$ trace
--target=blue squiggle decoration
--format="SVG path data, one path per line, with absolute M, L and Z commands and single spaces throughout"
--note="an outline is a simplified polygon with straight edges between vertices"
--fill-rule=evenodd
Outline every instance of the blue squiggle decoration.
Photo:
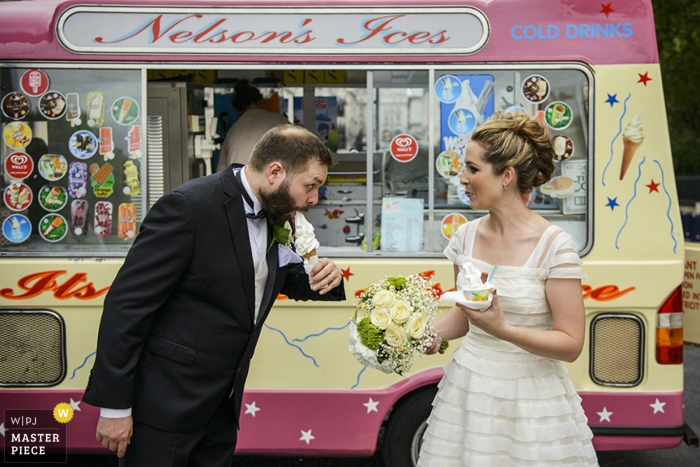
M 678 240 L 673 236 L 674 226 L 673 221 L 670 215 L 671 208 L 672 204 L 672 200 L 670 195 L 665 185 L 665 178 L 663 169 L 661 165 L 657 159 L 652 161 L 657 164 L 661 173 L 661 184 L 666 195 L 668 202 L 668 207 L 666 213 L 668 219 L 670 223 L 670 235 L 674 243 L 673 252 L 677 253 Z
M 287 344 L 299 350 L 300 353 L 305 357 L 311 359 L 315 367 L 320 367 L 315 358 L 305 353 L 301 347 L 289 341 L 285 334 L 280 330 L 272 327 L 267 324 L 264 324 L 265 327 L 271 330 L 278 332 L 283 338 Z
M 645 158 L 644 156 L 638 166 L 638 174 L 633 186 L 634 190 L 633 191 L 633 195 L 627 203 L 625 207 L 625 220 L 616 237 L 615 246 L 619 251 L 619 243 L 618 245 L 619 238 L 628 221 L 629 217 L 628 213 L 629 207 L 637 195 L 637 185 L 642 176 L 641 167 L 645 163 Z
M 76 372 L 86 365 L 87 362 L 92 356 L 96 354 L 96 351 L 93 351 L 93 352 L 87 355 L 84 360 L 82 364 L 73 370 L 72 376 L 70 378 L 71 380 L 75 378 Z
M 351 391 L 355 389 L 360 383 L 360 380 L 361 376 L 363 373 L 367 368 L 366 364 L 360 371 L 357 376 L 356 382 L 350 389 Z
M 611 164 L 613 157 L 613 149 L 615 141 L 619 137 L 622 132 L 622 121 L 625 115 L 627 110 L 626 105 L 627 101 L 632 97 L 630 92 L 627 97 L 623 102 L 623 111 L 620 117 L 619 121 L 618 132 L 613 138 L 611 142 L 610 149 L 610 157 L 603 171 L 602 176 L 602 185 L 606 187 L 605 179 L 605 175 L 609 165 Z
M 312 337 L 318 337 L 329 331 L 333 330 L 334 331 L 339 331 L 347 328 L 351 323 L 351 321 L 348 321 L 344 326 L 340 327 L 331 327 L 327 328 L 319 333 L 310 334 L 301 339 L 297 338 L 293 339 L 292 342 L 303 342 L 308 339 Z

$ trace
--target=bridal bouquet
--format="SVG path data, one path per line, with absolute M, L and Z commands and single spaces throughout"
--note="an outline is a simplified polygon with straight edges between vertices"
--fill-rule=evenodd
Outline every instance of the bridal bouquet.
M 415 350 L 423 353 L 432 345 L 434 338 L 432 324 L 436 316 L 438 297 L 430 282 L 419 275 L 412 275 L 407 277 L 388 277 L 367 287 L 359 296 L 356 302 L 356 311 L 350 325 L 349 348 L 354 357 L 362 364 L 389 373 L 395 372 L 402 375 L 411 369 Z M 446 340 L 441 343 L 440 353 L 444 353 L 448 345 Z

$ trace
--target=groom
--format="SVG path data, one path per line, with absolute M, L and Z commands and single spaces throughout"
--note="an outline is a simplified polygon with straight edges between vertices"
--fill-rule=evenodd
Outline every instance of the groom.
M 219 173 L 188 182 L 156 201 L 144 220 L 140 231 L 106 297 L 98 339 L 97 352 L 83 401 L 102 409 L 95 438 L 114 452 L 130 467 L 191 466 L 231 466 L 245 379 L 263 324 L 279 292 L 297 300 L 345 300 L 341 273 L 332 261 L 323 257 L 307 276 L 298 257 L 273 241 L 271 223 L 280 225 L 296 211 L 304 211 L 318 202 L 318 188 L 324 183 L 333 160 L 323 143 L 314 135 L 299 126 L 281 125 L 267 132 L 255 146 L 248 165 L 241 169 L 232 166 Z

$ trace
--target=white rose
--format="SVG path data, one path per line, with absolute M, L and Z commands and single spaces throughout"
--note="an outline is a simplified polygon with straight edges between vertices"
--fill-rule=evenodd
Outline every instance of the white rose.
M 407 321 L 411 317 L 413 310 L 413 306 L 408 301 L 404 300 L 397 300 L 391 309 L 391 316 L 393 320 L 397 323 L 403 323 Z
M 385 339 L 388 344 L 395 347 L 399 347 L 404 346 L 407 342 L 407 337 L 403 330 L 398 326 L 392 324 L 386 327 Z
M 423 337 L 425 333 L 428 321 L 428 315 L 422 313 L 416 314 L 410 317 L 406 326 L 407 330 L 411 337 L 415 339 L 419 339 Z
M 375 307 L 382 308 L 389 308 L 395 303 L 396 299 L 395 295 L 391 292 L 387 290 L 381 290 L 376 293 L 372 299 L 372 303 Z
M 370 319 L 372 324 L 381 329 L 386 329 L 392 322 L 390 314 L 388 310 L 384 308 L 376 308 L 370 312 Z
M 369 311 L 365 309 L 358 309 L 356 313 L 356 317 L 355 321 L 356 323 L 360 323 L 363 319 L 368 318 L 370 315 Z

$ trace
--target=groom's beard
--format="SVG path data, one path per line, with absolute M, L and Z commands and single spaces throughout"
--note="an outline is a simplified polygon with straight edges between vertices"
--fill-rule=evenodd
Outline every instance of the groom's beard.
M 267 214 L 268 220 L 274 225 L 283 225 L 293 212 L 298 211 L 304 212 L 308 211 L 308 206 L 299 207 L 295 206 L 295 201 L 289 192 L 290 180 L 285 180 L 277 190 L 270 193 L 260 193 L 260 204 Z

